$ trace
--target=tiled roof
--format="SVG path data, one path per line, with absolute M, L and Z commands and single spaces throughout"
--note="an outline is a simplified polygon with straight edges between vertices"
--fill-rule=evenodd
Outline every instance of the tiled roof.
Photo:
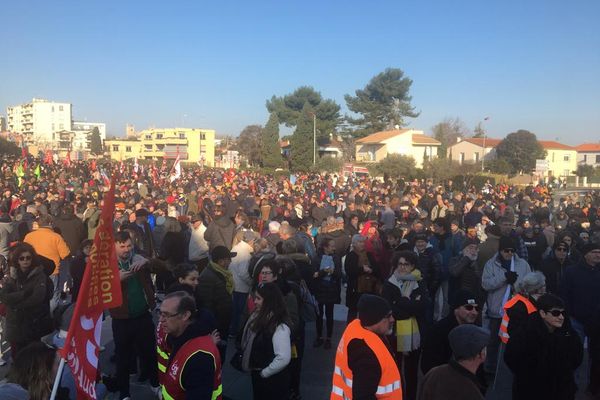
M 374 144 L 380 143 L 383 141 L 404 133 L 410 131 L 410 129 L 395 129 L 392 130 L 377 132 L 360 139 L 356 141 L 357 143 Z
M 462 140 L 471 143 L 480 147 L 483 147 L 485 141 L 485 147 L 488 148 L 493 148 L 497 146 L 502 140 L 501 139 L 489 138 L 486 137 L 484 142 L 484 138 L 466 138 Z
M 555 141 L 539 141 L 540 145 L 541 144 L 544 149 L 561 150 L 575 150 L 575 148 Z
M 575 147 L 575 149 L 579 152 L 600 152 L 600 143 L 585 143 Z
M 412 139 L 412 143 L 415 144 L 424 144 L 437 145 L 441 145 L 441 142 L 431 137 L 421 134 L 413 134 Z

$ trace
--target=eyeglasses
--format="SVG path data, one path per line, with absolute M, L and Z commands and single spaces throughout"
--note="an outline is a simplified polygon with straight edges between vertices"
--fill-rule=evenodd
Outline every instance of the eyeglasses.
M 478 310 L 478 306 L 477 305 L 467 304 L 468 305 L 463 305 L 463 308 L 468 311 Z
M 22 256 L 17 259 L 20 261 L 28 261 L 32 260 L 32 257 L 30 256 Z
M 264 270 L 259 273 L 262 275 L 273 275 L 273 272 L 271 271 L 266 271 Z
M 512 249 L 508 248 L 510 249 L 503 249 L 500 251 L 507 253 L 514 253 L 515 251 L 516 250 Z
M 566 312 L 565 310 L 553 309 L 546 312 L 549 313 L 553 316 L 555 317 L 559 317 L 560 315 L 565 316 L 566 316 Z
M 158 311 L 159 318 L 166 319 L 172 318 L 179 315 L 181 313 L 170 313 L 162 311 Z
M 555 251 L 557 251 L 566 252 L 567 250 L 566 248 L 560 247 L 558 249 L 557 247 Z

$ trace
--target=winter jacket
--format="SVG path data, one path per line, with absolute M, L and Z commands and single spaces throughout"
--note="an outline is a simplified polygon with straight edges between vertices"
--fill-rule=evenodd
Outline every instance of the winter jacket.
M 227 338 L 232 315 L 232 296 L 227 290 L 226 279 L 222 274 L 216 271 L 212 263 L 210 263 L 201 273 L 199 279 L 199 283 L 195 291 L 196 295 L 201 299 L 203 306 L 213 313 L 217 321 L 217 325 L 221 338 Z
M 381 297 L 385 298 L 391 305 L 393 315 L 396 320 L 405 320 L 415 316 L 422 332 L 422 325 L 425 314 L 425 308 L 428 301 L 428 296 L 427 289 L 424 285 L 422 280 L 418 282 L 418 286 L 413 290 L 409 297 L 404 297 L 401 292 L 399 287 L 390 281 L 396 278 L 393 274 L 383 285 Z
M 570 326 L 568 318 L 566 318 L 563 327 L 551 333 L 537 312 L 530 316 L 524 329 L 518 330 L 512 333 L 504 354 L 504 360 L 514 374 L 513 389 L 513 400 L 530 399 L 569 400 L 574 399 L 577 388 L 574 377 L 574 372 L 581 363 L 583 358 L 583 347 L 579 336 Z
M 96 208 L 88 209 L 84 214 L 84 223 L 86 226 L 88 239 L 92 239 L 95 237 L 95 233 L 98 226 L 101 214 L 100 210 Z
M 24 237 L 24 242 L 31 244 L 39 255 L 43 256 L 52 260 L 55 265 L 55 269 L 52 274 L 57 274 L 59 266 L 61 260 L 66 258 L 70 254 L 70 250 L 67 244 L 60 235 L 48 227 L 41 227 L 36 230 L 29 233 Z
M 430 245 L 422 252 L 420 254 L 415 247 L 414 250 L 418 257 L 417 269 L 421 271 L 422 276 L 428 291 L 431 298 L 434 298 L 440 285 L 441 277 L 441 268 L 442 258 L 440 254 L 436 252 Z
M 190 261 L 195 262 L 207 258 L 209 255 L 209 247 L 207 242 L 204 238 L 204 234 L 206 230 L 206 226 L 202 223 L 197 229 L 192 229 L 191 235 L 188 248 L 188 256 Z
M 583 258 L 577 265 L 569 267 L 564 271 L 564 275 L 560 287 L 561 298 L 565 301 L 567 309 L 570 315 L 578 321 L 584 324 L 588 324 L 594 311 L 600 306 L 600 265 L 592 266 L 588 265 Z
M 40 339 L 54 330 L 53 322 L 51 317 L 49 303 L 54 289 L 52 283 L 41 266 L 36 266 L 26 275 L 13 269 L 13 273 L 16 272 L 16 279 L 10 277 L 0 290 L 0 302 L 7 307 L 6 323 L 6 341 L 24 345 Z
M 467 370 L 454 360 L 450 360 L 448 364 L 439 366 L 433 369 L 426 374 L 421 385 L 422 389 L 418 400 L 462 399 L 460 400 L 484 400 L 485 389 L 481 384 L 476 376 Z
M 498 252 L 499 248 L 499 241 L 500 237 L 489 233 L 487 238 L 484 242 L 480 244 L 479 249 L 477 261 L 479 270 L 482 271 L 485 265 L 491 258 L 496 256 Z
M 428 373 L 431 369 L 446 363 L 452 358 L 452 351 L 449 343 L 448 336 L 449 332 L 458 325 L 458 322 L 452 311 L 448 316 L 435 323 L 432 328 L 428 330 L 427 334 L 424 336 L 422 346 L 421 369 L 424 375 Z
M 322 304 L 339 304 L 341 300 L 340 293 L 341 295 L 341 278 L 342 274 L 341 265 L 341 259 L 334 254 L 333 256 L 334 266 L 334 271 L 330 276 L 324 271 L 319 269 L 323 255 L 319 254 L 313 261 L 313 268 L 318 273 L 318 277 L 313 280 L 313 292 L 316 300 Z
M 137 284 L 132 280 L 136 280 L 140 284 L 146 304 L 146 311 L 153 310 L 155 305 L 155 295 L 149 268 L 144 267 L 128 279 L 121 282 L 121 288 L 123 303 L 118 307 L 109 309 L 110 314 L 113 319 L 126 319 L 138 317 L 140 315 L 130 315 L 130 309 L 129 304 L 131 300 L 129 297 L 129 285 Z M 135 260 L 138 255 L 133 255 L 128 264 Z M 119 263 L 119 268 L 122 269 L 123 265 L 123 261 Z
M 449 269 L 450 277 L 450 286 L 456 291 L 461 289 L 465 289 L 473 293 L 478 300 L 478 304 L 483 304 L 483 291 L 481 286 L 482 278 L 482 270 L 479 269 L 477 260 L 474 261 L 467 257 L 462 255 L 454 258 L 450 263 Z
M 204 234 L 204 239 L 208 242 L 211 253 L 216 246 L 224 246 L 231 249 L 235 231 L 235 226 L 231 220 L 226 216 L 222 216 L 210 222 Z
M 248 266 L 252 255 L 253 247 L 244 241 L 242 241 L 232 247 L 232 251 L 238 254 L 233 258 L 228 270 L 232 272 L 234 283 L 234 291 L 242 293 L 249 293 L 252 285 L 252 279 L 248 272 Z
M 335 242 L 335 253 L 340 259 L 347 254 L 351 244 L 351 239 L 349 235 L 344 231 L 340 229 L 326 233 L 326 234 L 322 235 L 321 240 L 326 238 L 331 239 Z
M 10 239 L 13 233 L 14 227 L 13 223 L 11 222 L 9 217 L 5 216 L 7 217 L 3 217 L 0 221 L 0 254 L 6 258 L 8 258 Z
M 346 301 L 347 307 L 352 310 L 356 310 L 358 299 L 361 295 L 358 291 L 358 279 L 360 275 L 366 274 L 360 264 L 359 266 L 359 256 L 354 251 L 350 251 L 345 258 L 344 269 L 347 278 Z M 375 277 L 379 277 L 379 271 L 374 259 L 371 254 L 367 253 L 367 257 L 369 261 L 370 267 L 373 271 L 372 273 Z
M 67 244 L 72 255 L 76 254 L 83 240 L 87 238 L 86 230 L 84 225 L 78 217 L 72 213 L 63 213 L 54 220 L 54 226 L 59 229 L 61 235 Z
M 504 298 L 506 291 L 507 285 L 505 274 L 508 271 L 502 267 L 499 260 L 500 254 L 496 255 L 485 264 L 482 276 L 482 287 L 487 293 L 487 316 L 493 318 L 501 318 L 502 314 L 502 308 L 504 304 Z M 511 292 L 514 292 L 514 287 L 527 273 L 531 272 L 531 268 L 527 262 L 516 255 L 513 255 L 514 259 L 514 271 L 518 276 L 517 280 L 511 289 Z
M 569 266 L 575 265 L 568 256 L 562 262 L 552 253 L 542 261 L 538 270 L 543 273 L 546 279 L 546 292 L 559 295 L 560 286 L 564 273 Z
M 432 235 L 429 242 L 433 248 L 433 250 L 441 255 L 441 280 L 444 281 L 448 279 L 449 275 L 448 269 L 451 259 L 459 255 L 462 249 L 462 242 L 456 237 L 454 237 L 451 233 L 447 233 L 444 235 Z

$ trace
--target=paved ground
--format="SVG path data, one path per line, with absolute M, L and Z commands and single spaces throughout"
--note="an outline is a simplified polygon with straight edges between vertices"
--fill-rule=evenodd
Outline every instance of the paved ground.
M 312 343 L 315 337 L 315 331 L 314 324 L 308 324 L 307 329 L 307 335 L 305 355 L 302 372 L 301 394 L 304 399 L 313 400 L 328 400 L 331 387 L 331 377 L 333 369 L 335 352 L 335 345 L 329 351 L 322 348 L 312 349 Z M 251 382 L 248 374 L 241 373 L 230 367 L 228 361 L 224 363 L 223 380 L 224 395 L 232 400 L 251 400 Z M 114 349 L 111 334 L 110 319 L 106 319 L 103 327 L 102 342 L 107 349 L 101 353 L 101 365 L 104 373 L 111 373 L 114 369 L 114 365 L 108 360 Z M 506 376 L 500 376 L 496 386 L 490 388 L 486 397 L 487 400 L 505 400 L 511 398 L 511 382 Z M 335 321 L 333 341 L 337 344 L 345 326 L 346 308 L 342 306 L 336 306 L 334 313 Z M 132 378 L 132 400 L 150 400 L 154 399 L 149 387 L 143 384 L 136 384 Z M 0 378 L 5 375 L 8 367 L 0 367 Z M 233 354 L 232 342 L 228 350 L 228 357 Z M 585 399 L 580 393 L 577 399 Z

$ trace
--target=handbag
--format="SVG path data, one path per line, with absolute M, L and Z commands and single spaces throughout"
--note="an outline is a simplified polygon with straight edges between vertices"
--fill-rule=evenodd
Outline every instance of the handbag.
M 244 352 L 240 349 L 239 348 L 231 358 L 230 361 L 230 365 L 236 370 L 241 372 L 245 372 L 242 365 L 243 356 Z
M 357 289 L 358 293 L 367 293 L 372 294 L 379 293 L 380 284 L 378 279 L 370 274 L 363 274 L 358 277 L 357 284 Z

